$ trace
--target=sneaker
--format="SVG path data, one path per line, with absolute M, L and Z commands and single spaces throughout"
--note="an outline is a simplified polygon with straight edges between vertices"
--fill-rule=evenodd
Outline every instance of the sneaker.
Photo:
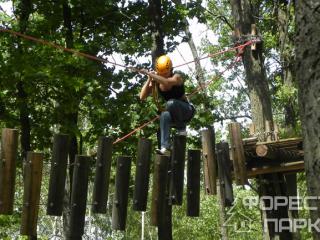
M 156 149 L 156 152 L 161 155 L 170 155 L 170 150 L 164 147 L 160 148 L 162 149 Z
M 184 128 L 183 130 L 177 130 L 177 135 L 180 136 L 187 136 L 187 132 Z

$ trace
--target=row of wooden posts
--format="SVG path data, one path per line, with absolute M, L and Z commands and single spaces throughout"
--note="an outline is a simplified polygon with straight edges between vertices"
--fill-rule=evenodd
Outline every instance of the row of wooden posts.
M 184 178 L 186 151 L 186 136 L 174 136 L 171 157 L 155 154 L 152 192 L 151 213 L 151 224 L 158 227 L 159 239 L 171 239 L 171 217 L 172 205 L 181 205 L 183 200 Z M 231 170 L 228 143 L 222 142 L 215 146 L 214 129 L 209 128 L 202 131 L 202 149 L 205 190 L 207 194 L 216 194 L 217 190 L 216 182 L 217 176 L 220 176 L 220 184 L 225 193 L 224 206 L 231 206 L 233 199 Z M 23 206 L 21 221 L 21 235 L 36 236 L 36 231 L 42 174 L 43 153 L 28 152 L 25 167 Z M 1 142 L 0 183 L 0 214 L 13 214 L 17 154 L 18 148 L 18 130 L 12 129 L 3 129 Z M 54 136 L 53 143 L 47 207 L 47 214 L 53 216 L 62 216 L 68 158 L 68 135 L 58 134 Z M 71 190 L 71 197 L 70 238 L 80 238 L 84 233 L 84 224 L 87 201 L 88 184 L 90 156 L 77 155 L 74 163 Z M 107 205 L 112 157 L 113 140 L 108 137 L 99 137 L 92 199 L 92 213 L 103 214 L 107 212 Z M 131 165 L 131 156 L 118 156 L 112 212 L 112 229 L 117 230 L 125 230 L 128 200 L 128 195 Z M 135 181 L 133 197 L 133 209 L 137 211 L 146 211 L 149 185 L 150 165 L 152 154 L 152 144 L 150 140 L 142 138 L 138 142 Z M 189 149 L 187 153 L 187 216 L 194 217 L 199 216 L 200 204 L 200 185 L 201 151 Z M 240 137 L 240 125 L 238 123 L 231 132 L 235 139 Z M 242 184 L 245 179 L 240 178 L 246 174 L 235 168 L 240 174 L 235 175 Z M 241 150 L 241 146 L 234 146 L 235 151 Z M 236 163 L 244 159 L 234 158 Z M 235 153 L 236 156 L 243 153 Z

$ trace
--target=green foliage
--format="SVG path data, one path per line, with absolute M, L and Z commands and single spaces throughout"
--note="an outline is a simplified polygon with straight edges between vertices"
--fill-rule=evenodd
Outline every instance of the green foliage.
M 133 72 L 113 65 L 87 59 L 44 45 L 0 32 L 0 127 L 21 128 L 20 114 L 22 105 L 26 104 L 31 127 L 31 149 L 44 152 L 46 157 L 46 164 L 49 164 L 53 133 L 64 132 L 76 136 L 78 142 L 83 141 L 77 152 L 91 153 L 96 151 L 98 137 L 102 135 L 111 136 L 114 140 L 125 135 L 143 123 L 147 122 L 158 113 L 152 98 L 142 103 L 137 97 L 145 79 Z M 72 45 L 75 50 L 113 61 L 113 56 L 119 53 L 123 55 L 123 61 L 117 58 L 115 62 L 128 66 L 150 67 L 150 53 L 152 46 L 147 1 L 112 1 L 93 0 L 87 1 L 73 0 L 68 2 L 71 11 Z M 250 105 L 245 85 L 245 74 L 240 64 L 222 76 L 219 74 L 233 61 L 235 52 L 211 58 L 215 70 L 205 75 L 208 80 L 215 79 L 206 90 L 207 100 L 200 93 L 191 98 L 197 109 L 197 113 L 190 126 L 195 132 L 188 140 L 188 147 L 201 149 L 200 129 L 215 122 L 221 122 L 222 127 L 225 120 L 250 119 Z M 231 36 L 233 23 L 229 1 L 223 0 L 208 2 L 207 10 L 201 7 L 202 1 L 198 0 L 177 6 L 171 1 L 163 1 L 163 27 L 165 38 L 165 51 L 172 52 L 179 43 L 176 36 L 183 35 L 184 19 L 196 17 L 200 22 L 205 23 L 218 37 L 218 41 L 213 44 L 210 38 L 203 41 L 202 51 L 211 54 L 233 45 Z M 275 6 L 273 1 L 265 1 L 261 7 L 261 16 L 257 16 L 257 23 L 264 42 L 267 74 L 273 93 L 273 103 L 275 112 L 281 112 L 288 101 L 296 103 L 296 90 L 294 86 L 283 85 L 281 64 L 282 54 L 292 54 L 292 43 L 286 45 L 282 52 L 279 48 L 279 39 L 273 10 Z M 190 218 L 185 216 L 186 208 L 185 200 L 182 207 L 175 206 L 173 210 L 173 231 L 174 239 L 220 239 L 218 203 L 216 197 L 206 196 L 201 192 L 201 213 L 199 218 Z M 62 1 L 46 1 L 34 0 L 25 33 L 61 46 L 66 46 L 66 30 L 63 13 Z M 139 239 L 141 235 L 141 214 L 133 211 L 130 199 L 128 209 L 127 230 L 123 233 L 111 231 L 112 194 L 109 195 L 108 214 L 93 216 L 90 220 L 104 239 Z M 247 191 L 236 189 L 238 200 L 230 213 L 233 214 L 232 225 L 240 226 L 248 215 L 254 220 L 250 234 L 237 234 L 228 228 L 230 239 L 261 239 L 262 234 L 259 211 L 255 209 L 246 209 L 240 200 L 245 197 L 254 195 L 253 191 Z M 156 146 L 156 131 L 159 125 L 156 121 L 126 140 L 114 145 L 114 157 L 112 165 L 110 192 L 114 193 L 115 165 L 115 158 L 120 155 L 136 156 L 137 136 L 150 138 L 153 142 L 153 150 Z M 16 194 L 15 210 L 13 216 L 0 216 L 0 239 L 18 238 L 22 199 L 22 182 L 18 181 Z M 3 26 L 19 31 L 21 24 L 19 16 L 21 1 L 15 1 L 15 14 L 12 18 L 0 11 L 0 20 Z M 41 228 L 40 239 L 48 239 L 52 232 L 54 221 L 45 215 L 44 205 L 41 205 L 39 223 L 46 223 Z M 156 239 L 156 228 L 150 226 L 150 204 L 146 214 L 145 239 Z M 47 167 L 43 179 L 42 202 L 46 201 L 49 172 Z M 187 92 L 193 92 L 196 86 L 187 75 L 183 77 L 187 80 Z M 18 96 L 17 83 L 22 83 L 25 94 L 24 101 Z M 302 195 L 306 194 L 305 179 L 300 175 L 299 186 Z M 292 41 L 294 28 L 294 23 L 290 19 L 288 29 L 288 39 Z M 133 157 L 130 187 L 133 183 L 135 166 Z M 304 229 L 301 233 L 304 239 L 311 238 L 310 234 Z M 216 132 L 217 141 L 222 138 L 223 129 Z M 92 191 L 93 172 L 90 176 L 91 185 L 88 192 Z M 302 210 L 301 215 L 307 217 L 309 212 Z M 22 177 L 20 165 L 18 173 L 20 181 Z M 55 228 L 62 234 L 62 225 Z M 289 13 L 293 16 L 293 8 L 289 8 Z M 128 198 L 132 199 L 132 187 Z M 23 162 L 19 154 L 19 165 Z M 279 118 L 283 123 L 283 116 Z

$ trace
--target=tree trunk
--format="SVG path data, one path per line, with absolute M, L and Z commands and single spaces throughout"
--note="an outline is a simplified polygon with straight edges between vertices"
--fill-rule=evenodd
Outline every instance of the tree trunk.
M 152 46 L 151 50 L 152 60 L 152 65 L 153 69 L 155 69 L 156 59 L 160 56 L 164 54 L 165 54 L 164 47 L 163 33 L 162 26 L 162 17 L 161 4 L 161 0 L 149 0 L 149 10 L 150 24 L 152 39 Z M 157 143 L 159 150 L 161 147 L 161 143 L 160 129 L 158 129 L 157 134 Z
M 263 47 L 262 44 L 257 44 L 257 49 L 252 51 L 249 46 L 246 48 L 243 57 L 243 62 L 245 70 L 246 78 L 246 82 L 248 87 L 250 99 L 253 122 L 256 128 L 256 131 L 260 133 L 265 133 L 265 125 L 266 121 L 273 122 L 271 104 L 271 99 L 267 80 L 264 65 L 264 60 L 262 55 L 263 51 Z M 232 13 L 236 20 L 236 28 L 240 30 L 240 34 L 245 35 L 251 35 L 251 25 L 255 24 L 253 15 L 257 10 L 257 6 L 255 6 L 250 3 L 252 1 L 244 0 L 240 1 L 236 0 L 231 0 L 232 6 Z M 258 136 L 262 139 L 263 135 Z
M 288 88 L 294 88 L 294 64 L 293 47 L 293 43 L 288 34 L 290 19 L 290 2 L 283 0 L 278 0 L 277 13 L 279 39 L 279 43 L 280 59 L 282 70 L 282 78 L 284 86 Z M 295 136 L 296 118 L 295 105 L 294 107 L 295 100 L 295 96 L 291 95 L 286 98 L 284 108 L 285 120 L 284 124 L 286 135 L 291 137 Z M 285 176 L 285 180 L 287 185 L 287 195 L 293 197 L 297 197 L 297 189 L 296 176 L 297 174 L 293 173 L 293 174 Z M 299 218 L 298 211 L 288 209 L 288 215 L 292 222 L 295 219 Z M 297 232 L 293 232 L 292 235 L 294 240 L 300 240 L 300 233 L 297 229 Z
M 265 141 L 267 136 L 264 134 L 267 128 L 266 121 L 269 121 L 273 127 L 273 121 L 271 103 L 271 98 L 265 72 L 263 55 L 263 46 L 261 43 L 256 45 L 256 50 L 252 50 L 248 46 L 243 53 L 243 60 L 246 76 L 246 82 L 248 87 L 251 106 L 252 118 L 260 141 Z M 230 0 L 233 16 L 235 20 L 236 28 L 240 33 L 240 35 L 251 35 L 251 28 L 252 24 L 255 24 L 254 17 L 258 14 L 259 5 L 254 5 L 252 1 L 246 0 Z M 259 187 L 259 194 L 273 197 L 276 196 L 286 196 L 286 193 L 283 174 L 262 175 Z M 275 226 L 271 226 L 268 223 L 268 232 L 264 239 L 275 239 L 279 237 L 282 239 L 290 239 L 290 234 L 286 231 L 279 233 L 275 233 Z M 282 218 L 288 218 L 287 208 L 278 208 L 278 210 L 267 211 L 262 215 L 268 218 L 275 218 L 279 220 Z
M 164 49 L 164 45 L 162 25 L 162 15 L 161 4 L 161 0 L 149 0 L 149 15 L 151 19 L 151 23 L 152 45 L 152 50 L 151 48 L 152 56 L 152 65 L 154 69 L 156 59 L 165 53 Z
M 278 26 L 277 27 L 279 35 L 279 45 L 280 59 L 282 70 L 282 76 L 283 84 L 288 88 L 293 88 L 295 79 L 294 78 L 294 63 L 293 48 L 293 44 L 292 40 L 288 37 L 288 31 L 290 20 L 290 1 L 289 3 L 285 0 L 278 0 L 277 13 Z M 295 134 L 294 130 L 296 126 L 296 115 L 294 103 L 295 103 L 295 96 L 291 95 L 293 96 L 288 96 L 285 100 L 284 112 L 285 116 L 285 130 L 289 136 L 293 137 Z
M 296 77 L 298 81 L 299 89 L 300 114 L 302 123 L 305 167 L 307 182 L 309 196 L 319 196 L 320 192 L 320 150 L 320 113 L 319 109 L 320 101 L 320 54 L 320 42 L 319 38 L 320 34 L 320 9 L 319 0 L 298 0 L 295 2 L 296 6 L 296 22 L 297 28 L 296 35 Z M 314 224 L 320 217 L 320 201 L 314 200 L 309 202 L 309 206 L 315 207 L 318 210 L 310 210 L 311 219 Z M 314 239 L 320 239 L 320 233 L 316 228 L 312 228 Z
M 73 164 L 75 161 L 75 157 L 78 152 L 78 148 L 76 132 L 78 119 L 78 108 L 76 107 L 71 111 L 67 113 L 62 112 L 59 120 L 60 120 L 62 126 L 60 131 L 69 134 L 70 138 L 69 151 L 69 181 L 67 181 L 68 186 L 65 187 L 65 191 L 64 204 L 63 210 L 64 232 L 65 236 L 70 236 L 70 215 L 71 211 L 70 207 L 70 198 L 72 190 Z M 62 7 L 63 13 L 63 17 L 65 36 L 66 48 L 73 48 L 74 46 L 73 33 L 71 13 L 71 8 L 66 0 L 64 2 Z M 65 90 L 67 96 L 62 97 L 61 106 L 72 103 L 72 106 L 79 106 L 79 102 L 78 97 L 77 99 L 78 94 L 72 86 Z M 65 109 L 64 107 L 61 109 Z
M 26 159 L 26 153 L 31 150 L 31 145 L 30 134 L 31 128 L 29 114 L 30 116 L 28 101 L 28 95 L 25 89 L 24 83 L 20 78 L 17 84 L 17 92 L 19 112 L 19 117 L 21 129 L 21 137 L 20 142 L 21 140 L 22 155 L 23 159 Z M 27 28 L 28 23 L 32 8 L 31 0 L 22 0 L 18 6 L 17 10 L 19 17 L 19 30 L 21 33 L 25 33 Z M 22 56 L 24 54 L 24 50 L 21 41 L 18 45 L 18 50 Z

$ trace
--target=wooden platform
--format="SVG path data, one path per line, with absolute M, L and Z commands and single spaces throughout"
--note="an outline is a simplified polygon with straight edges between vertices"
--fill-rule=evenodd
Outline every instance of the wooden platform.
M 276 141 L 266 142 L 258 142 L 257 138 L 248 138 L 246 139 L 242 139 L 242 142 L 245 155 L 245 164 L 247 176 L 249 178 L 253 178 L 259 175 L 264 174 L 283 172 L 284 173 L 291 173 L 304 171 L 304 160 L 303 145 L 302 138 L 294 138 L 284 139 Z

